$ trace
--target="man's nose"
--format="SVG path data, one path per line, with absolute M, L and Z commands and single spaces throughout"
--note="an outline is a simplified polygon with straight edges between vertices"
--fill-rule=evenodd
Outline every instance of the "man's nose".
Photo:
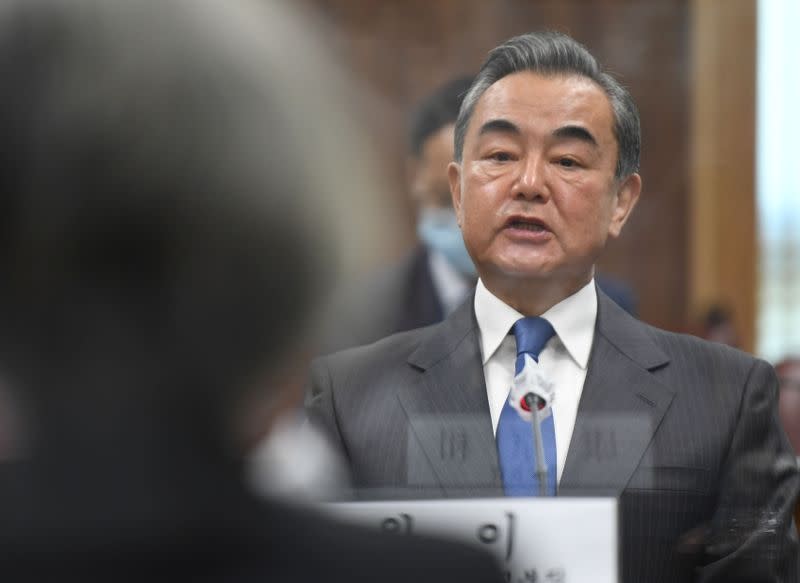
M 531 200 L 539 198 L 544 199 L 549 198 L 549 192 L 545 173 L 546 171 L 545 162 L 541 156 L 532 153 L 523 158 L 519 167 L 519 172 L 514 187 L 514 196 Z

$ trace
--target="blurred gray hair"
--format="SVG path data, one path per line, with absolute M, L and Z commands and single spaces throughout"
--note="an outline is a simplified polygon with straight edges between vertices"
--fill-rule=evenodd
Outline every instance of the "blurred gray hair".
M 565 34 L 549 31 L 524 34 L 513 38 L 492 50 L 463 101 L 455 128 L 455 158 L 459 163 L 462 159 L 465 137 L 469 123 L 477 103 L 487 89 L 502 78 L 518 72 L 529 71 L 546 76 L 575 75 L 588 78 L 596 83 L 606 94 L 612 107 L 614 118 L 613 130 L 618 146 L 618 157 L 615 175 L 620 179 L 638 171 L 640 154 L 640 124 L 638 111 L 629 92 L 609 74 L 601 69 L 597 61 L 585 47 Z
M 346 199 L 357 189 L 332 142 L 350 152 L 346 123 L 326 100 L 332 90 L 317 53 L 298 41 L 308 31 L 277 3 L 221 2 L 214 0 L 9 0 L 0 9 L 0 120 L 5 142 L 0 154 L 0 322 L 0 364 L 39 400 L 85 398 L 101 384 L 114 391 L 116 408 L 166 401 L 171 405 L 153 408 L 205 420 L 222 415 L 234 396 L 305 341 L 336 264 L 336 205 L 351 209 Z M 73 380 L 54 389 L 59 374 Z M 324 100 L 314 86 L 326 87 Z

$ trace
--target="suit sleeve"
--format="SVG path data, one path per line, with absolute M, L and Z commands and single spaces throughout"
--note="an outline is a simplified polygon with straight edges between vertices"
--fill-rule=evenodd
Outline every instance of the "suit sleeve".
M 778 381 L 772 367 L 762 361 L 755 361 L 745 385 L 736 427 L 721 473 L 718 506 L 711 523 L 706 553 L 709 561 L 700 571 L 698 580 L 706 583 L 757 582 L 796 582 L 798 575 L 798 543 L 793 513 L 800 487 L 800 479 L 794 454 L 781 427 L 777 412 Z

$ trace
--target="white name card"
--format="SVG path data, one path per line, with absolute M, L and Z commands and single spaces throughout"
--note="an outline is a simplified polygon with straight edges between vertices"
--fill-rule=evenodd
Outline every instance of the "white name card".
M 507 581 L 511 583 L 618 583 L 618 505 L 614 498 L 566 498 L 514 498 L 450 500 L 356 502 L 325 504 L 322 509 L 342 519 L 407 536 L 417 533 L 445 537 L 470 543 L 489 550 L 505 568 Z

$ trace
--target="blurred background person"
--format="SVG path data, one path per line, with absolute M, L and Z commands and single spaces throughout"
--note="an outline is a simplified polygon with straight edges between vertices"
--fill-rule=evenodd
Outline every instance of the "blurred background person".
M 397 262 L 366 276 L 343 290 L 342 304 L 336 307 L 329 340 L 324 344 L 324 352 L 372 342 L 393 333 L 437 323 L 458 306 L 474 288 L 476 272 L 465 246 L 453 211 L 447 175 L 447 165 L 453 160 L 454 126 L 462 100 L 472 81 L 472 77 L 459 77 L 446 82 L 420 101 L 410 118 L 408 137 L 407 172 L 407 189 L 412 200 L 416 216 L 417 243 L 409 253 Z
M 348 194 L 345 168 L 325 160 L 315 134 L 338 124 L 329 106 L 310 98 L 307 88 L 327 79 L 315 76 L 317 54 L 297 41 L 307 29 L 278 4 L 192 0 L 17 0 L 0 6 L 0 119 L 6 143 L 0 155 L 0 270 L 0 371 L 5 405 L 18 425 L 0 467 L 0 574 L 1 581 L 139 581 L 148 579 L 249 581 L 498 580 L 492 562 L 477 551 L 438 541 L 384 536 L 334 523 L 298 508 L 255 498 L 243 482 L 245 453 L 300 401 L 319 299 L 334 275 L 333 236 L 338 214 L 326 201 Z M 336 138 L 349 153 L 357 152 L 343 131 Z

